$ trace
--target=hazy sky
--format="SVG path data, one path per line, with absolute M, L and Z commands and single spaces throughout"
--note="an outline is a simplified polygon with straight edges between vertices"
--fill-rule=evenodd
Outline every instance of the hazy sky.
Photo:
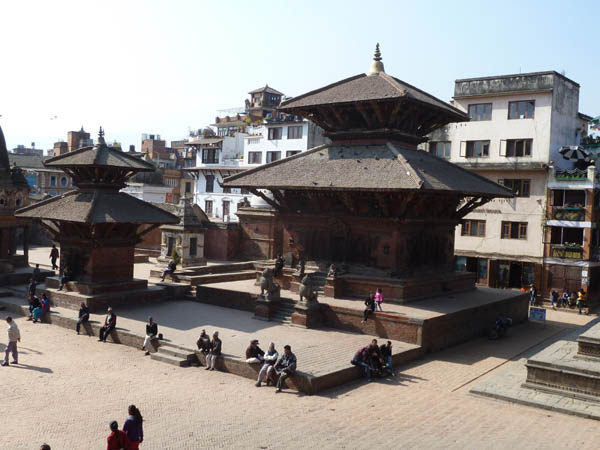
M 600 71 L 598 54 L 600 47 L 598 2 L 589 1 L 399 1 L 276 1 L 117 1 L 5 0 L 0 7 L 0 122 L 10 149 L 21 143 L 47 149 L 70 130 L 78 130 L 82 125 L 96 137 L 98 126 L 105 127 L 107 140 L 119 140 L 125 147 L 133 143 L 139 151 L 142 133 L 156 133 L 170 141 L 186 137 L 189 128 L 198 129 L 214 121 L 216 110 L 242 106 L 248 92 L 267 83 L 290 97 L 368 70 L 375 43 L 380 41 L 386 72 L 448 101 L 452 97 L 454 80 L 458 78 L 550 70 L 565 71 L 567 76 L 580 84 L 580 111 L 595 116 L 600 115 L 600 91 L 596 88 Z

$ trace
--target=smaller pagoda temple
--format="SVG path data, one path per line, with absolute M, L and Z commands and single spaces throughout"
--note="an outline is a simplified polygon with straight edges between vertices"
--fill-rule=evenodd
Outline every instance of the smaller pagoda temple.
M 28 204 L 29 186 L 21 170 L 16 167 L 10 167 L 9 159 L 3 132 L 0 126 L 0 284 L 2 284 L 3 274 L 11 272 L 17 267 L 28 266 L 28 232 L 29 220 L 15 217 L 15 210 Z M 17 254 L 17 247 L 18 241 L 17 232 L 21 228 L 20 236 L 23 242 L 23 254 Z
M 60 262 L 61 274 L 66 272 L 68 281 L 62 292 L 57 290 L 59 281 L 57 277 L 46 279 L 46 292 L 55 304 L 76 308 L 81 300 L 85 300 L 90 308 L 96 308 L 160 297 L 163 293 L 160 287 L 147 288 L 147 280 L 134 279 L 134 248 L 144 234 L 164 224 L 176 224 L 179 220 L 176 216 L 156 206 L 119 191 L 124 187 L 127 179 L 136 173 L 154 171 L 155 167 L 150 163 L 107 146 L 101 128 L 96 146 L 83 148 L 49 159 L 43 163 L 48 167 L 59 168 L 72 177 L 76 189 L 67 193 L 18 210 L 16 216 L 20 218 L 40 219 L 42 224 L 49 232 L 53 240 L 59 243 L 61 252 Z M 143 224 L 151 225 L 142 231 L 137 228 Z

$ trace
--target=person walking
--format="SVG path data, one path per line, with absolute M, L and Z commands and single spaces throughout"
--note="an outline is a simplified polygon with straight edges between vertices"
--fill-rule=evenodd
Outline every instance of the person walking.
M 52 266 L 52 270 L 54 270 L 58 269 L 58 266 L 56 264 L 56 262 L 59 257 L 59 252 L 55 245 L 53 245 L 50 253 L 49 257 L 51 261 Z
M 8 344 L 5 350 L 5 357 L 1 365 L 4 366 L 9 366 L 8 356 L 12 351 L 12 358 L 13 356 L 12 364 L 18 364 L 18 357 L 17 342 L 20 342 L 21 338 L 19 329 L 12 317 L 8 316 L 6 319 L 8 326 Z
M 537 296 L 537 290 L 534 284 L 531 284 L 530 287 L 529 291 L 530 299 L 530 306 L 534 306 L 536 302 Z
M 112 308 L 110 306 L 107 311 L 108 313 L 105 320 L 104 326 L 99 330 L 99 337 L 98 341 L 106 342 L 108 335 L 115 329 L 116 325 L 117 316 L 113 312 Z
M 80 333 L 80 328 L 82 324 L 88 322 L 89 320 L 89 309 L 86 305 L 84 301 L 80 302 L 80 307 L 78 315 L 78 318 L 76 326 L 76 331 L 79 336 Z
M 146 334 L 142 348 L 142 350 L 146 349 L 145 356 L 150 355 L 151 347 L 151 341 L 157 337 L 158 333 L 158 326 L 156 322 L 154 322 L 152 317 L 148 317 L 148 322 L 146 325 Z
M 278 376 L 277 383 L 277 387 L 276 392 L 281 392 L 283 383 L 287 378 L 294 375 L 296 371 L 297 363 L 297 359 L 295 355 L 291 352 L 291 345 L 284 345 L 284 353 L 279 359 L 275 365 L 275 369 Z
M 125 421 L 123 427 L 123 431 L 126 435 L 130 442 L 130 446 L 129 449 L 133 450 L 137 450 L 139 446 L 143 441 L 143 418 L 138 408 L 134 405 L 130 405 L 128 408 L 128 412 L 129 416 Z
M 131 448 L 131 444 L 126 434 L 122 431 L 118 429 L 118 425 L 117 421 L 112 421 L 109 426 L 112 433 L 107 437 L 107 450 L 128 450 Z
M 222 342 L 219 338 L 219 334 L 216 330 L 213 335 L 213 338 L 210 344 L 210 349 L 208 354 L 206 357 L 206 370 L 214 371 L 215 369 L 217 357 L 221 355 L 222 349 Z
M 275 348 L 275 343 L 270 343 L 268 350 L 264 355 L 264 363 L 259 373 L 258 378 L 256 386 L 260 388 L 262 380 L 266 378 L 266 382 L 269 386 L 273 374 L 274 366 L 276 363 L 279 355 Z
M 382 289 L 380 288 L 378 288 L 375 294 L 374 299 L 376 310 L 378 309 L 379 311 L 383 312 L 382 308 L 383 298 Z
M 582 309 L 587 299 L 587 296 L 583 288 L 581 288 L 578 293 L 577 300 L 578 314 L 582 315 Z

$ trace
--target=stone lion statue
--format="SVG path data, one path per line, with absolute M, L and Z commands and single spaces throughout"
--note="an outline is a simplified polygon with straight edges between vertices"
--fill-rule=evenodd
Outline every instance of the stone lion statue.
M 317 292 L 313 289 L 311 277 L 307 274 L 301 281 L 299 288 L 300 301 L 307 301 L 305 302 L 317 301 Z
M 276 283 L 273 280 L 274 273 L 272 267 L 264 269 L 259 282 L 261 289 L 261 293 L 260 295 L 268 300 L 275 300 L 279 298 L 280 286 Z

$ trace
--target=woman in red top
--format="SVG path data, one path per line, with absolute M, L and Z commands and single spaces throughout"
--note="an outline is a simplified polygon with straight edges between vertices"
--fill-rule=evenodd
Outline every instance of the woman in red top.
M 124 432 L 118 429 L 118 423 L 115 421 L 111 421 L 110 426 L 111 434 L 107 438 L 107 450 L 131 450 L 131 444 L 129 440 Z

